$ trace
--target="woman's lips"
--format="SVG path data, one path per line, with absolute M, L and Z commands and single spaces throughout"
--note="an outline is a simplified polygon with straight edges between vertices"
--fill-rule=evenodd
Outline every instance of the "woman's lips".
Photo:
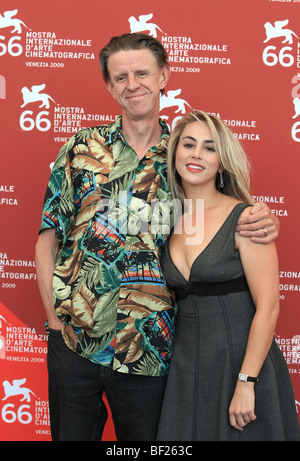
M 200 172 L 204 170 L 204 167 L 201 165 L 192 163 L 188 163 L 186 167 L 188 171 L 195 172 L 193 173 L 197 172 L 196 173 Z

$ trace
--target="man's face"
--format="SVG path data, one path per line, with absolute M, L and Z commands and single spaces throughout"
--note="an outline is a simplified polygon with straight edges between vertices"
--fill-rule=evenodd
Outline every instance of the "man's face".
M 152 115 L 158 115 L 159 110 L 160 92 L 165 87 L 169 77 L 169 67 L 158 68 L 155 57 L 149 49 L 143 49 L 141 50 L 132 50 L 120 51 L 111 55 L 108 61 L 108 68 L 110 79 L 107 85 L 109 91 L 123 109 L 123 113 L 133 120 L 143 119 Z

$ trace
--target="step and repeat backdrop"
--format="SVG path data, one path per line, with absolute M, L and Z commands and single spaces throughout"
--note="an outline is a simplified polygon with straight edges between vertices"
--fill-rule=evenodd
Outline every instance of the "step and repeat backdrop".
M 168 53 L 172 74 L 161 103 L 160 114 L 172 129 L 177 120 L 193 107 L 219 115 L 232 130 L 243 145 L 253 163 L 252 183 L 254 200 L 265 202 L 280 220 L 281 229 L 277 244 L 280 261 L 280 288 L 281 310 L 276 332 L 276 339 L 286 359 L 293 383 L 297 408 L 300 414 L 300 321 L 299 300 L 300 280 L 299 215 L 300 117 L 300 0 L 173 0 L 142 2 L 136 0 L 107 2 L 103 0 L 1 0 L 0 17 L 0 256 L 0 439 L 7 441 L 18 440 L 41 441 L 51 440 L 49 421 L 46 360 L 47 338 L 44 326 L 46 318 L 37 287 L 34 254 L 41 216 L 42 203 L 51 168 L 62 145 L 72 134 L 82 128 L 113 122 L 120 109 L 107 91 L 99 71 L 98 53 L 111 37 L 126 32 L 146 32 L 161 41 Z M 104 435 L 104 440 L 116 440 L 111 417 Z

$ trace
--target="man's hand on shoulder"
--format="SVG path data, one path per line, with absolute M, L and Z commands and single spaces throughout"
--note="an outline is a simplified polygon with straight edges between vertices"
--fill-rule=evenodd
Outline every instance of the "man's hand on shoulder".
M 250 212 L 247 217 L 241 216 L 237 224 L 236 230 L 241 237 L 246 237 L 251 238 L 252 242 L 267 244 L 273 241 L 278 237 L 279 233 L 280 224 L 278 218 L 272 214 L 268 206 L 264 203 L 259 202 L 254 204 L 251 208 Z

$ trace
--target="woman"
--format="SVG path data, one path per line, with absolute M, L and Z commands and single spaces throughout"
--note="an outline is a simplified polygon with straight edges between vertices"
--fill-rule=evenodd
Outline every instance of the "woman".
M 274 331 L 279 311 L 279 287 L 277 254 L 275 244 L 260 245 L 238 235 L 235 231 L 237 219 L 248 214 L 252 203 L 249 184 L 249 164 L 241 147 L 228 128 L 217 118 L 200 111 L 194 111 L 179 121 L 169 141 L 169 166 L 170 189 L 175 199 L 180 199 L 185 210 L 166 245 L 162 258 L 162 268 L 169 286 L 175 293 L 179 310 L 173 354 L 158 434 L 158 440 L 299 440 L 299 428 L 291 382 L 285 361 L 273 338 Z M 204 209 L 204 233 L 199 229 L 198 220 L 199 207 Z

